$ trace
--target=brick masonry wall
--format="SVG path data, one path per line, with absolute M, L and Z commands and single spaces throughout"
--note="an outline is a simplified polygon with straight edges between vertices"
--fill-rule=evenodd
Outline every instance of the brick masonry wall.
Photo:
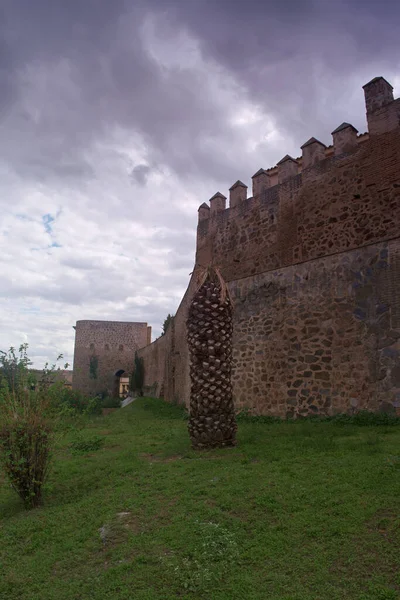
M 283 416 L 341 412 L 362 408 L 400 411 L 400 128 L 380 135 L 373 135 L 352 153 L 329 157 L 285 182 L 199 223 L 196 265 L 216 264 L 229 284 L 235 301 L 234 322 L 234 394 L 237 407 L 248 407 L 256 412 Z M 165 399 L 188 403 L 190 388 L 185 322 L 189 303 L 194 292 L 195 282 L 192 278 L 164 348 Z M 380 131 L 385 130 L 384 115 L 378 114 Z M 391 107 L 387 118 L 393 119 Z
M 105 392 L 112 394 L 116 394 L 116 380 L 115 373 L 121 369 L 130 373 L 133 371 L 135 351 L 147 344 L 148 335 L 147 323 L 114 322 L 82 320 L 76 323 L 73 375 L 73 388 L 87 394 L 93 394 Z M 97 363 L 97 370 L 96 377 L 91 376 L 90 365 L 94 358 Z

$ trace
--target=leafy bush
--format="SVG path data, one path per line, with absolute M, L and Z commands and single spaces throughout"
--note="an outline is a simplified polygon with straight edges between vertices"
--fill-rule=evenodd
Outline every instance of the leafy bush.
M 109 396 L 106 396 L 101 402 L 102 409 L 103 408 L 120 408 L 121 406 L 121 402 L 120 398 L 113 397 Z
M 76 390 L 65 387 L 63 383 L 61 382 L 52 385 L 49 389 L 49 394 L 51 397 L 52 403 L 52 407 L 55 412 L 59 411 L 64 415 L 68 415 L 73 416 L 74 413 L 90 415 L 99 414 L 101 413 L 102 401 L 100 397 L 91 398 Z
M 101 414 L 102 404 L 101 398 L 97 397 L 89 398 L 87 401 L 87 403 L 85 411 L 84 411 L 86 415 L 97 415 Z
M 32 508 L 37 506 L 41 503 L 42 493 L 42 486 L 46 479 L 49 470 L 52 439 L 52 430 L 41 417 L 32 418 L 29 414 L 28 418 L 10 421 L 4 425 L 0 431 L 0 438 L 1 460 L 5 473 L 9 480 L 11 485 L 23 501 L 26 508 Z
M 7 352 L 0 352 L 0 374 L 1 378 L 0 399 L 0 421 L 2 425 L 0 432 L 0 458 L 3 469 L 13 488 L 19 495 L 23 501 L 26 508 L 32 508 L 40 504 L 42 496 L 41 490 L 49 470 L 53 434 L 53 427 L 50 419 L 51 411 L 51 400 L 48 390 L 49 375 L 51 371 L 46 365 L 40 383 L 33 382 L 29 370 L 30 361 L 27 355 L 27 344 L 22 344 L 17 352 L 13 347 Z

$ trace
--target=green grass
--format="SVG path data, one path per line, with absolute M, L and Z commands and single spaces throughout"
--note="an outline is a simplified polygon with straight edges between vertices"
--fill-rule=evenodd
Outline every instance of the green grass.
M 155 400 L 137 399 L 133 404 L 108 416 L 96 418 L 78 435 L 72 431 L 57 446 L 53 468 L 45 492 L 45 506 L 27 513 L 3 480 L 0 487 L 0 600 L 166 600 L 178 598 L 217 600 L 390 600 L 400 598 L 400 426 L 373 426 L 331 422 L 271 423 L 248 419 L 240 421 L 237 448 L 195 453 L 190 447 L 182 409 Z

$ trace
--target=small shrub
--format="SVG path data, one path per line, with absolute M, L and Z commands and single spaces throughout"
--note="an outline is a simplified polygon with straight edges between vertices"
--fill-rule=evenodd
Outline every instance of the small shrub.
M 92 398 L 87 398 L 86 407 L 83 413 L 89 416 L 97 415 L 101 414 L 102 407 L 102 403 L 101 399 L 97 396 Z
M 52 433 L 50 427 L 41 419 L 36 420 L 16 421 L 3 427 L 0 433 L 1 463 L 12 487 L 21 498 L 26 508 L 33 508 L 41 504 L 42 494 L 42 487 L 48 474 L 50 461 Z
M 121 406 L 121 401 L 120 399 L 115 397 L 107 396 L 101 402 L 102 409 L 103 408 L 120 408 Z
M 32 508 L 41 504 L 43 486 L 49 471 L 54 425 L 52 398 L 49 390 L 54 379 L 55 364 L 50 369 L 46 363 L 40 381 L 33 381 L 29 368 L 31 363 L 27 354 L 27 344 L 22 344 L 18 352 L 12 347 L 6 352 L 0 351 L 0 421 L 2 425 L 0 431 L 0 461 L 13 489 L 18 493 L 26 508 Z
M 74 413 L 89 415 L 101 414 L 102 402 L 100 397 L 98 396 L 91 398 L 80 392 L 66 387 L 61 383 L 56 383 L 49 388 L 49 393 L 51 397 L 52 407 L 55 412 L 60 412 L 65 415 L 70 414 L 72 417 Z
M 41 417 L 26 419 L 17 419 L 4 425 L 0 433 L 1 463 L 12 487 L 20 497 L 27 509 L 36 507 L 41 503 L 42 495 L 42 487 L 48 474 L 50 462 L 52 439 L 52 430 Z

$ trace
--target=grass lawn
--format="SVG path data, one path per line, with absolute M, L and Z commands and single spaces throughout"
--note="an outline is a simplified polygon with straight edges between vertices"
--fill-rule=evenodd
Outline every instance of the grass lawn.
M 251 600 L 388 600 L 400 598 L 400 426 L 363 426 L 311 422 L 270 424 L 246 421 L 239 423 L 237 448 L 195 453 L 191 449 L 182 410 L 158 400 L 142 399 L 107 416 L 94 419 L 78 435 L 73 430 L 59 441 L 42 508 L 27 512 L 5 482 L 0 479 L 0 600 L 166 600 L 170 599 Z

